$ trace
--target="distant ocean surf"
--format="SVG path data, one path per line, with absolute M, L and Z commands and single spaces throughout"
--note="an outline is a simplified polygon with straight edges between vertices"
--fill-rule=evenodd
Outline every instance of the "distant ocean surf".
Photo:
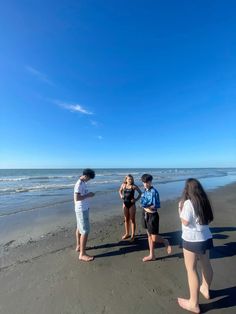
M 59 203 L 72 201 L 73 197 L 73 189 L 74 185 L 81 173 L 83 169 L 2 169 L 0 172 L 0 216 L 10 215 L 24 211 L 30 210 L 52 205 Z M 98 194 L 101 203 L 102 201 L 102 196 L 117 191 L 125 176 L 130 173 L 134 176 L 136 184 L 141 185 L 140 178 L 143 173 L 151 173 L 154 178 L 154 185 L 158 185 L 165 199 L 168 194 L 168 185 L 178 183 L 182 187 L 185 179 L 189 177 L 194 177 L 207 182 L 210 180 L 211 184 L 210 188 L 236 181 L 236 168 L 204 168 L 200 169 L 190 168 L 186 169 L 178 168 L 162 168 L 146 169 L 134 168 L 132 169 L 95 169 L 96 173 L 96 178 L 89 183 L 90 189 Z M 169 195 L 171 199 L 172 191 Z M 172 195 L 174 198 L 177 195 Z

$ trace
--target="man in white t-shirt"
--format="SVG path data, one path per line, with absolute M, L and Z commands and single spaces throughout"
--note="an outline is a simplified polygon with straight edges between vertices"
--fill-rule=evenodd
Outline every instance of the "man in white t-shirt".
M 91 169 L 84 169 L 83 174 L 76 183 L 74 189 L 74 199 L 76 218 L 77 222 L 76 237 L 76 251 L 79 252 L 79 260 L 86 261 L 86 262 L 91 261 L 95 258 L 86 254 L 86 245 L 90 229 L 89 214 L 89 209 L 88 198 L 92 197 L 96 194 L 92 192 L 88 192 L 86 182 L 95 177 L 95 172 Z

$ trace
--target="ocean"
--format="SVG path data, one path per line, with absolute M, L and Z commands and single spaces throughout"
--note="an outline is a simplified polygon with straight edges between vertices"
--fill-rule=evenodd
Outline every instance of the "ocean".
M 70 224 L 75 223 L 73 205 L 73 189 L 75 184 L 82 172 L 82 169 L 1 169 L 0 175 L 0 244 L 15 238 L 29 239 L 40 236 L 44 233 Z M 143 168 L 135 168 L 131 169 L 95 169 L 96 175 L 94 179 L 88 182 L 89 190 L 95 192 L 95 197 L 91 199 L 91 214 L 92 220 L 96 220 L 103 219 L 112 215 L 122 215 L 122 203 L 118 194 L 118 190 L 126 174 L 132 174 L 137 185 L 142 189 L 142 183 L 140 179 L 143 173 L 150 173 L 154 176 L 153 185 L 159 190 L 161 201 L 180 197 L 186 178 L 193 177 L 199 179 L 203 186 L 207 191 L 236 181 L 236 168 L 190 168 L 186 169 L 176 168 L 157 168 L 153 169 Z
M 73 188 L 75 184 L 82 172 L 82 169 L 2 169 L 0 172 L 0 216 L 15 214 L 22 211 L 36 210 L 42 207 L 54 205 L 61 203 L 65 203 L 73 200 Z M 185 169 L 171 168 L 155 169 L 135 169 L 95 169 L 96 175 L 94 180 L 88 181 L 89 189 L 97 194 L 102 200 L 102 195 L 108 194 L 117 191 L 125 176 L 130 173 L 134 176 L 135 182 L 141 189 L 142 185 L 140 179 L 143 173 L 151 173 L 154 178 L 153 185 L 158 186 L 163 199 L 172 198 L 177 196 L 172 187 L 176 185 L 183 187 L 185 180 L 190 177 L 196 178 L 205 183 L 205 189 L 211 189 L 232 182 L 236 179 L 236 169 L 232 168 L 221 168 Z M 168 186 L 171 187 L 168 191 Z

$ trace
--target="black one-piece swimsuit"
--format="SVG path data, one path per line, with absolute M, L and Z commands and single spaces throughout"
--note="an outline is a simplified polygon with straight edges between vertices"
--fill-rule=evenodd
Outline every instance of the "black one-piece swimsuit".
M 125 188 L 123 192 L 124 194 L 124 203 L 125 207 L 129 209 L 131 207 L 134 205 L 134 202 L 131 201 L 134 199 L 134 192 L 135 192 L 133 188 L 129 189 Z

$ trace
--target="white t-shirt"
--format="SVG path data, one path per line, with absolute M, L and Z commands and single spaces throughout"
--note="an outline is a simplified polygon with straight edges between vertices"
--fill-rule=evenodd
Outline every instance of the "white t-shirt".
M 186 241 L 193 242 L 198 242 L 205 241 L 208 239 L 212 238 L 212 234 L 211 233 L 208 225 L 200 225 L 198 222 L 198 218 L 196 217 L 192 203 L 189 199 L 184 202 L 183 208 L 179 217 L 189 222 L 189 223 L 186 227 L 182 222 L 182 239 Z
M 74 193 L 78 193 L 82 195 L 82 196 L 88 193 L 88 191 L 86 183 L 80 179 L 76 182 L 74 189 Z M 75 203 L 75 211 L 85 211 L 89 209 L 88 199 L 87 201 L 87 199 L 83 199 L 85 200 L 77 201 Z

